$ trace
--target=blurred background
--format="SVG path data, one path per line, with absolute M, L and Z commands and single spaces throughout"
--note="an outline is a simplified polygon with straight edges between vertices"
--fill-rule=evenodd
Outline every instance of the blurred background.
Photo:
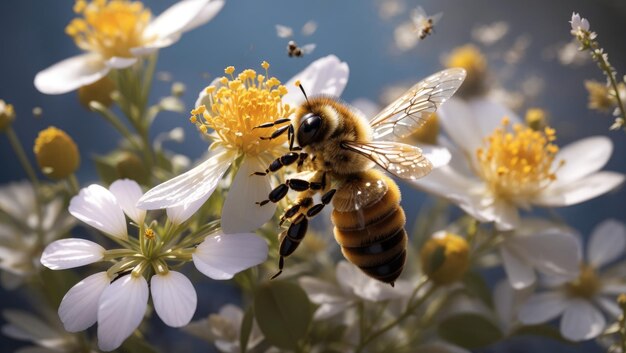
M 180 42 L 161 51 L 157 68 L 160 78 L 155 81 L 151 102 L 168 95 L 172 82 L 183 82 L 188 90 L 182 98 L 190 110 L 199 92 L 227 66 L 260 69 L 261 60 L 270 61 L 270 73 L 284 82 L 319 57 L 333 53 L 350 65 L 350 78 L 342 98 L 349 102 L 363 98 L 380 105 L 395 86 L 409 85 L 442 68 L 442 59 L 456 47 L 472 42 L 487 56 L 489 69 L 497 87 L 510 93 L 521 114 L 529 107 L 547 109 L 561 146 L 581 138 L 599 134 L 608 136 L 614 141 L 614 154 L 605 169 L 626 172 L 626 137 L 623 131 L 610 132 L 611 116 L 588 110 L 584 79 L 605 80 L 593 62 L 569 55 L 565 46 L 571 40 L 569 20 L 573 10 L 587 17 L 618 73 L 626 74 L 626 47 L 621 33 L 626 33 L 626 3 L 622 0 L 515 0 L 509 1 L 487 0 L 341 0 L 300 1 L 296 0 L 227 0 L 226 6 L 210 23 L 184 35 Z M 78 143 L 82 160 L 78 176 L 82 186 L 98 179 L 90 157 L 112 151 L 121 137 L 101 117 L 84 109 L 78 101 L 76 92 L 57 96 L 45 96 L 36 91 L 32 82 L 37 72 L 60 60 L 79 53 L 73 42 L 63 31 L 74 15 L 71 0 L 55 1 L 20 0 L 0 2 L 0 50 L 0 98 L 15 106 L 17 117 L 14 127 L 32 159 L 32 144 L 40 130 L 52 125 L 64 129 Z M 626 221 L 626 190 L 622 189 L 581 205 L 557 210 L 558 216 L 587 236 L 596 224 L 609 217 Z M 159 115 L 152 129 L 152 136 L 181 126 L 187 135 L 183 144 L 169 143 L 168 148 L 195 160 L 206 150 L 206 144 L 188 121 L 188 114 L 164 113 Z M 410 10 L 420 5 L 429 14 L 444 13 L 433 34 L 413 47 L 396 42 L 397 29 L 410 19 Z M 195 283 L 199 294 L 198 319 L 216 311 L 224 304 L 239 302 L 235 286 L 206 280 Z M 595 343 L 566 346 L 545 340 L 518 339 L 488 349 L 483 352 L 601 352 Z M 150 340 L 169 350 L 207 352 L 207 344 L 171 329 L 161 330 L 159 319 Z M 0 183 L 22 180 L 25 176 L 5 137 L 0 134 Z M 400 183 L 403 193 L 403 205 L 408 215 L 416 215 L 425 199 L 423 194 Z M 316 49 L 302 58 L 289 58 L 285 47 L 291 38 L 300 45 L 315 43 Z M 2 298 L 1 308 L 23 304 L 13 293 L 0 290 Z M 172 5 L 173 0 L 145 1 L 155 15 Z M 293 37 L 280 39 L 275 28 L 277 24 L 293 28 Z M 10 351 L 21 345 L 0 336 L 0 349 Z M 306 35 L 300 30 L 308 22 L 317 25 L 312 34 Z M 32 112 L 38 106 L 44 112 L 37 118 Z M 489 274 L 495 279 L 503 274 Z

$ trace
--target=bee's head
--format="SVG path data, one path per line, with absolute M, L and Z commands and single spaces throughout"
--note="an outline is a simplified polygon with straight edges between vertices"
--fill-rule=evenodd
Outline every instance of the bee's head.
M 296 135 L 299 146 L 303 147 L 311 144 L 319 139 L 320 132 L 323 124 L 322 117 L 314 112 L 308 112 L 299 119 L 300 123 L 297 129 Z

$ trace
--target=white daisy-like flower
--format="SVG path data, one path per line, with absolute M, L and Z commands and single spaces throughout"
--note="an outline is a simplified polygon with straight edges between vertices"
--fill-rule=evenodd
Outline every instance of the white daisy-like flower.
M 323 320 L 345 312 L 346 310 L 362 300 L 373 302 L 377 302 L 394 299 L 405 299 L 410 296 L 412 289 L 409 283 L 403 280 L 399 280 L 395 282 L 395 287 L 391 287 L 366 275 L 357 267 L 345 261 L 342 261 L 337 264 L 336 271 L 336 280 L 338 285 L 323 281 L 313 277 L 304 276 L 299 279 L 300 286 L 304 289 L 312 302 L 319 305 L 314 315 L 314 319 L 319 320 Z
M 0 268 L 1 272 L 0 277 L 2 285 L 5 289 L 15 289 L 41 270 L 41 265 L 38 260 L 44 247 L 54 240 L 59 238 L 69 231 L 76 222 L 64 208 L 62 198 L 58 197 L 45 201 L 38 213 L 35 191 L 31 183 L 24 181 L 9 184 L 0 188 L 0 213 L 4 213 L 8 217 L 0 222 Z
M 138 61 L 140 57 L 151 54 L 159 49 L 176 43 L 184 33 L 204 24 L 210 20 L 220 11 L 224 4 L 224 0 L 184 0 L 176 3 L 154 19 L 149 11 L 138 1 L 116 0 L 94 0 L 89 3 L 85 0 L 77 0 L 73 10 L 81 17 L 73 19 L 66 28 L 66 33 L 72 37 L 78 47 L 87 53 L 66 59 L 38 73 L 34 80 L 35 87 L 41 92 L 47 94 L 63 94 L 97 81 L 107 75 L 110 70 L 130 67 Z
M 465 101 L 450 99 L 439 111 L 440 123 L 454 144 L 444 141 L 453 156 L 449 165 L 436 169 L 429 175 L 412 183 L 422 189 L 452 201 L 473 217 L 482 222 L 494 222 L 499 230 L 511 230 L 519 225 L 519 208 L 528 209 L 534 206 L 559 207 L 577 204 L 609 192 L 623 183 L 625 175 L 615 172 L 599 171 L 608 161 L 612 153 L 612 142 L 606 137 L 598 136 L 586 138 L 566 146 L 561 150 L 554 144 L 555 130 L 550 128 L 540 131 L 535 131 L 523 125 L 515 114 L 503 106 L 488 100 L 478 99 Z
M 108 250 L 89 240 L 74 238 L 58 240 L 47 246 L 41 257 L 41 264 L 53 270 L 69 269 L 101 261 L 117 260 L 108 270 L 94 274 L 84 279 L 69 290 L 63 299 L 59 308 L 59 315 L 66 330 L 72 332 L 83 331 L 98 321 L 98 344 L 101 350 L 110 351 L 120 346 L 140 324 L 145 313 L 150 293 L 157 315 L 169 326 L 180 327 L 189 323 L 196 309 L 197 296 L 191 281 L 182 273 L 169 269 L 168 262 L 178 263 L 193 261 L 199 271 L 214 279 L 230 279 L 237 273 L 260 263 L 266 259 L 268 250 L 266 242 L 256 235 L 249 233 L 225 234 L 220 231 L 207 236 L 201 233 L 186 235 L 182 240 L 179 236 L 184 222 L 203 204 L 199 201 L 186 208 L 172 208 L 167 210 L 172 227 L 160 227 L 152 221 L 149 228 L 145 223 L 147 212 L 134 207 L 143 193 L 136 182 L 126 179 L 114 182 L 108 190 L 98 185 L 89 185 L 70 201 L 69 211 L 73 216 L 101 231 L 124 248 Z M 125 214 L 139 229 L 139 237 L 129 236 Z
M 579 275 L 581 258 L 580 242 L 575 234 L 570 230 L 541 219 L 525 219 L 516 230 L 503 236 L 503 240 L 499 245 L 499 250 L 508 279 L 512 287 L 516 289 L 527 288 L 536 282 L 536 271 L 543 274 L 568 279 L 572 279 Z
M 250 174 L 266 170 L 271 161 L 285 153 L 286 134 L 278 138 L 261 140 L 269 136 L 278 128 L 254 129 L 260 125 L 289 117 L 297 105 L 304 100 L 303 94 L 293 85 L 296 79 L 300 80 L 309 95 L 324 94 L 339 96 L 347 83 L 349 71 L 348 65 L 331 55 L 317 60 L 295 76 L 284 87 L 275 77 L 268 77 L 269 64 L 264 61 L 265 76 L 249 69 L 235 76 L 233 66 L 226 68 L 227 77 L 220 78 L 200 93 L 191 119 L 206 136 L 213 141 L 210 158 L 189 171 L 151 189 L 139 200 L 138 207 L 145 209 L 157 209 L 173 207 L 187 208 L 192 204 L 208 199 L 229 168 L 234 177 L 222 209 L 221 227 L 226 233 L 247 232 L 257 229 L 274 215 L 276 204 L 259 207 L 255 202 L 265 199 L 271 190 L 270 177 Z M 231 167 L 238 164 L 238 169 Z
M 232 304 L 228 304 L 221 307 L 218 314 L 212 314 L 207 318 L 192 322 L 183 328 L 184 331 L 209 342 L 213 342 L 218 350 L 225 353 L 237 353 L 241 352 L 240 344 L 241 328 L 244 316 L 244 312 L 238 307 Z M 243 351 L 253 351 L 255 347 L 263 341 L 264 337 L 255 320 L 249 335 L 247 347 Z
M 590 23 L 589 22 L 586 18 L 582 18 L 578 13 L 574 12 L 573 11 L 571 19 L 569 22 L 571 25 L 571 34 L 573 35 L 577 35 L 583 31 L 589 31 L 590 27 Z
M 561 316 L 560 329 L 561 334 L 566 338 L 573 341 L 579 341 L 593 339 L 602 333 L 606 324 L 606 320 L 602 310 L 615 319 L 622 313 L 616 301 L 616 296 L 622 293 L 626 293 L 626 283 L 623 278 L 623 271 L 599 271 L 606 265 L 616 260 L 623 255 L 626 250 L 626 228 L 623 223 L 613 220 L 606 220 L 600 224 L 593 230 L 587 246 L 585 261 L 582 265 L 579 277 L 574 280 L 566 281 L 560 279 L 548 278 L 544 283 L 548 290 L 540 293 L 534 294 L 521 306 L 518 317 L 522 323 L 531 325 L 546 322 Z

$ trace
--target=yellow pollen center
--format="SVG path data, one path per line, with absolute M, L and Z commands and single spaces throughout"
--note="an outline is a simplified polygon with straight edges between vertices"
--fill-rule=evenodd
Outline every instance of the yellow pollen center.
M 289 117 L 293 111 L 292 107 L 282 103 L 282 97 L 287 93 L 287 89 L 274 77 L 268 78 L 267 69 L 269 65 L 264 61 L 265 75 L 257 74 L 254 70 L 248 69 L 234 77 L 235 68 L 231 66 L 226 68 L 225 73 L 229 76 L 220 78 L 218 87 L 210 86 L 205 89 L 207 106 L 202 105 L 192 111 L 190 121 L 197 126 L 200 131 L 213 139 L 215 144 L 252 156 L 268 151 L 285 143 L 287 137 L 286 133 L 274 139 L 260 139 L 267 138 L 279 128 L 287 126 L 286 124 L 267 128 L 254 128 L 260 125 L 273 122 L 279 119 Z
M 511 200 L 517 200 L 524 198 L 531 197 L 546 187 L 556 179 L 556 170 L 565 162 L 560 160 L 557 166 L 553 167 L 555 156 L 558 151 L 558 147 L 552 143 L 556 138 L 554 129 L 547 127 L 539 132 L 527 127 L 516 123 L 510 132 L 508 119 L 504 118 L 501 127 L 497 128 L 492 135 L 486 138 L 484 142 L 484 147 L 479 148 L 476 152 L 478 164 L 477 172 L 487 183 L 494 194 Z
M 150 11 L 144 8 L 142 3 L 123 0 L 94 0 L 88 3 L 84 0 L 77 0 L 73 10 L 82 17 L 73 19 L 66 28 L 66 33 L 73 38 L 77 46 L 84 50 L 98 53 L 107 59 L 113 57 L 133 57 L 129 49 L 143 45 L 147 39 L 143 37 L 144 30 L 150 21 L 151 17 Z
M 154 231 L 151 229 L 149 228 L 145 230 L 144 234 L 146 238 L 151 240 L 154 239 L 155 235 Z
M 582 264 L 580 274 L 576 280 L 570 282 L 566 285 L 567 291 L 569 295 L 574 297 L 591 298 L 597 293 L 601 286 L 600 281 L 595 271 L 592 267 Z

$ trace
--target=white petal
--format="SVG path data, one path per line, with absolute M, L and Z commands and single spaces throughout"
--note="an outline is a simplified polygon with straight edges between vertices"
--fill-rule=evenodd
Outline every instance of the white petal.
M 580 244 L 577 239 L 573 234 L 554 229 L 525 236 L 514 236 L 510 243 L 523 250 L 528 263 L 541 272 L 550 275 L 564 276 L 572 279 L 579 274 L 580 264 L 582 260 L 580 255 L 582 252 L 580 248 Z
M 55 270 L 59 270 L 73 268 L 93 263 L 102 260 L 105 249 L 98 244 L 87 240 L 75 238 L 68 238 L 55 241 L 48 245 L 44 250 L 41 257 L 41 263 L 50 269 Z
M 440 121 L 446 132 L 455 143 L 471 156 L 474 156 L 477 148 L 483 144 L 483 139 L 492 134 L 495 129 L 500 126 L 503 118 L 508 117 L 512 124 L 520 121 L 514 113 L 504 106 L 491 100 L 481 99 L 470 100 L 466 102 L 459 99 L 452 98 L 440 107 L 438 114 Z
M 613 147 L 611 140 L 607 137 L 601 136 L 594 136 L 577 141 L 562 148 L 555 157 L 555 162 L 565 161 L 565 164 L 558 169 L 556 173 L 556 183 L 563 184 L 585 177 L 601 169 L 608 161 L 612 153 Z
M 520 222 L 518 210 L 516 206 L 506 200 L 496 199 L 493 206 L 494 216 L 494 221 L 496 224 L 496 228 L 501 231 L 505 231 L 512 230 L 518 227 Z
M 211 195 L 217 186 L 223 175 L 228 169 L 236 156 L 230 150 L 226 150 L 212 156 L 204 162 L 185 173 L 156 186 L 144 194 L 138 202 L 137 207 L 144 209 L 159 209 L 179 206 L 184 205 L 189 208 L 191 204 L 207 195 Z
M 501 325 L 505 326 L 505 332 L 508 332 L 510 328 L 514 325 L 517 320 L 517 314 L 519 307 L 532 293 L 533 289 L 532 287 L 528 287 L 522 290 L 515 290 L 508 281 L 504 280 L 497 283 L 495 288 L 493 297 L 494 301 L 494 306 Z
M 196 309 L 197 299 L 196 292 L 191 282 L 186 276 L 181 273 L 173 271 L 169 271 L 166 275 L 154 275 L 151 279 L 151 290 L 154 306 L 157 313 L 164 323 L 172 327 L 181 327 L 187 325 L 191 320 Z
M 304 101 L 304 96 L 298 87 L 295 87 L 296 80 L 300 80 L 303 87 L 308 96 L 318 95 L 322 94 L 339 97 L 343 91 L 347 83 L 349 74 L 349 68 L 347 63 L 340 61 L 340 59 L 333 55 L 329 55 L 313 62 L 301 72 L 295 75 L 285 85 L 289 92 L 281 99 L 292 106 L 297 106 Z
M 614 296 L 624 293 L 626 293 L 626 283 L 606 283 L 601 290 L 602 294 L 616 295 Z
M 271 202 L 263 206 L 259 206 L 256 202 L 266 199 L 271 191 L 270 176 L 265 176 L 251 175 L 255 172 L 266 170 L 267 166 L 262 164 L 257 158 L 249 158 L 245 157 L 236 175 L 227 195 L 222 209 L 221 222 L 221 227 L 225 233 L 230 234 L 255 231 L 272 218 L 276 209 L 276 204 Z
M 347 301 L 345 296 L 339 288 L 332 284 L 313 277 L 305 277 L 307 276 L 299 278 L 299 283 L 301 287 L 307 294 L 310 300 L 315 304 L 334 303 L 344 302 Z
M 439 168 L 444 166 L 448 164 L 452 157 L 450 152 L 447 148 L 443 147 L 432 146 L 420 145 L 420 149 L 422 150 L 422 154 L 431 162 L 434 168 Z
M 72 198 L 68 210 L 73 216 L 95 228 L 114 237 L 124 239 L 128 239 L 127 230 L 126 218 L 115 197 L 110 191 L 99 185 L 93 184 L 85 188 L 81 189 L 80 193 Z
M 136 204 L 143 194 L 140 186 L 135 181 L 127 179 L 122 180 L 117 180 L 110 185 L 109 190 L 115 197 L 119 205 L 127 216 L 139 225 L 143 224 L 147 211 L 136 208 Z
M 604 317 L 600 311 L 587 301 L 580 299 L 573 299 L 565 310 L 561 320 L 560 329 L 562 335 L 566 338 L 572 341 L 579 341 L 592 339 L 598 336 L 604 329 L 606 323 Z
M 580 203 L 596 197 L 606 193 L 621 185 L 624 181 L 624 174 L 614 172 L 602 171 L 577 180 L 564 185 L 552 185 L 549 187 L 532 202 L 542 206 L 556 207 L 568 206 Z
M 98 345 L 101 350 L 106 351 L 110 351 L 119 347 L 134 331 L 138 327 L 142 320 L 146 310 L 149 293 L 147 282 L 144 277 L 136 277 L 132 275 L 126 275 L 110 284 L 103 292 L 99 301 L 98 316 Z
M 198 246 L 193 254 L 193 260 L 195 265 L 198 270 L 210 278 L 222 280 L 230 279 L 237 273 L 259 264 L 266 260 L 268 252 L 268 247 L 265 240 L 251 233 L 235 234 L 223 234 L 219 233 L 214 236 L 209 236 Z
M 106 64 L 109 68 L 116 69 L 121 69 L 129 67 L 135 64 L 138 60 L 137 58 L 132 57 L 128 58 L 122 57 L 113 57 L 109 59 L 108 59 L 106 63 Z
M 337 281 L 350 290 L 355 295 L 366 300 L 376 302 L 402 297 L 404 294 L 401 288 L 395 288 L 374 279 L 366 275 L 356 266 L 346 261 L 342 261 L 337 264 L 336 273 Z
M 203 9 L 209 2 L 211 0 L 185 0 L 176 3 L 167 9 L 162 13 L 151 21 L 151 22 L 144 31 L 144 38 L 149 39 L 156 37 L 158 39 L 180 34 L 194 19 Z
M 587 250 L 587 262 L 595 267 L 600 267 L 609 263 L 621 257 L 626 249 L 626 228 L 623 223 L 612 219 L 604 221 L 595 227 L 590 238 Z
M 350 301 L 342 301 L 344 302 L 325 303 L 320 305 L 316 310 L 314 314 L 314 320 L 326 320 L 338 314 L 346 311 L 353 303 Z
M 520 289 L 528 287 L 535 282 L 536 278 L 533 268 L 527 261 L 523 254 L 519 254 L 516 248 L 504 243 L 500 248 L 500 252 L 503 262 L 504 268 L 511 286 L 516 289 Z
M 59 307 L 58 312 L 60 318 L 66 330 L 70 332 L 78 332 L 86 329 L 93 325 L 97 320 L 97 316 L 100 296 L 105 289 L 109 285 L 110 281 L 106 271 L 91 275 L 84 279 L 72 287 L 65 295 Z
M 565 309 L 568 304 L 568 300 L 565 295 L 559 292 L 546 292 L 533 295 L 522 305 L 518 314 L 518 317 L 521 322 L 528 325 L 543 323 L 553 319 L 560 315 Z
M 45 94 L 63 94 L 77 89 L 83 86 L 88 85 L 97 81 L 108 73 L 110 69 L 105 63 L 100 56 L 92 54 L 83 54 L 63 60 L 40 72 L 35 76 L 34 83 L 35 87 L 41 92 Z
M 203 197 L 191 203 L 168 208 L 166 209 L 166 213 L 168 218 L 173 224 L 177 225 L 181 224 L 187 220 L 197 212 L 201 208 L 211 195 L 208 194 Z
M 470 179 L 460 173 L 447 165 L 432 171 L 425 177 L 415 180 L 408 181 L 409 183 L 425 191 L 447 199 L 459 204 L 465 203 L 469 206 L 469 198 L 471 191 L 480 187 L 482 183 L 477 180 Z
M 182 32 L 187 32 L 205 24 L 215 17 L 219 13 L 223 7 L 226 1 L 220 0 L 212 0 L 203 7 L 189 23 L 183 28 Z
M 593 301 L 602 308 L 607 314 L 611 315 L 613 319 L 618 319 L 621 314 L 622 314 L 622 310 L 617 302 L 614 298 L 609 298 L 601 296 L 596 296 Z

